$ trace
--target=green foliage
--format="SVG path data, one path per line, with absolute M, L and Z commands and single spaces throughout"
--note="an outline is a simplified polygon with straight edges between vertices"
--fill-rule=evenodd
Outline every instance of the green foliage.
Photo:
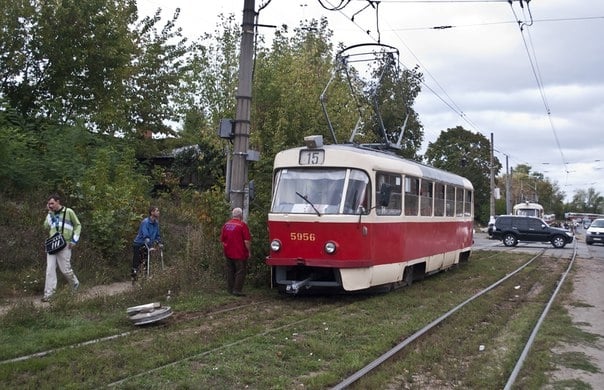
M 572 200 L 569 206 L 570 211 L 590 213 L 604 213 L 604 197 L 592 187 L 591 187 L 586 190 L 577 190 L 573 196 Z
M 511 175 L 506 174 L 496 178 L 496 186 L 503 189 L 502 194 L 503 198 L 500 203 L 496 206 L 496 214 L 503 214 L 507 213 L 507 198 L 509 198 L 511 206 L 526 201 L 540 203 L 544 208 L 545 214 L 555 214 L 558 220 L 563 220 L 565 211 L 563 201 L 565 195 L 560 189 L 557 183 L 552 182 L 541 173 L 537 172 L 532 172 L 532 167 L 525 164 L 519 164 L 511 170 Z
M 327 140 L 331 138 L 319 101 L 319 96 L 327 84 L 333 68 L 330 38 L 331 34 L 325 22 L 319 24 L 314 20 L 307 28 L 299 28 L 293 38 L 287 38 L 285 28 L 278 31 L 272 46 L 272 50 L 263 50 L 258 55 L 254 77 L 254 103 L 252 115 L 253 119 L 251 137 L 251 142 L 261 153 L 262 157 L 271 160 L 278 151 L 301 144 L 304 135 L 323 134 Z M 345 129 L 348 134 L 350 127 L 337 123 L 335 127 Z M 356 118 L 348 118 L 348 124 L 353 125 Z
M 373 134 L 382 134 L 381 124 L 383 125 L 389 143 L 395 144 L 401 135 L 406 118 L 407 120 L 401 143 L 402 149 L 400 154 L 404 157 L 416 160 L 421 160 L 418 151 L 423 140 L 423 128 L 419 120 L 418 115 L 413 108 L 413 104 L 421 90 L 422 75 L 417 69 L 405 70 L 401 72 L 397 63 L 394 67 L 384 59 L 380 59 L 381 65 L 374 75 L 383 74 L 380 84 L 370 84 L 369 95 L 375 95 L 376 107 L 381 117 L 374 113 L 372 120 Z M 383 139 L 381 136 L 377 139 L 382 143 Z
M 211 121 L 211 125 L 215 128 L 221 118 L 235 118 L 235 97 L 238 85 L 240 27 L 233 15 L 226 16 L 220 15 L 219 20 L 219 25 L 213 35 L 207 34 L 200 38 L 200 40 L 192 45 L 188 66 L 181 79 L 183 85 L 176 98 L 181 108 L 180 113 L 184 116 L 192 115 L 197 118 L 201 118 L 201 122 Z M 211 135 L 215 140 L 217 135 L 213 131 Z
M 334 67 L 331 39 L 332 33 L 327 27 L 327 23 L 325 19 L 319 22 L 314 20 L 300 26 L 291 38 L 285 25 L 277 33 L 270 49 L 262 49 L 258 51 L 254 75 L 252 117 L 250 140 L 251 148 L 260 151 L 261 160 L 252 164 L 249 177 L 255 181 L 257 196 L 251 206 L 251 227 L 255 242 L 259 238 L 266 236 L 265 222 L 270 202 L 272 175 L 272 162 L 278 151 L 301 145 L 304 136 L 314 134 L 322 134 L 328 143 L 332 138 L 318 98 L 328 82 Z M 332 119 L 339 140 L 348 138 L 356 120 L 355 107 L 349 96 L 347 81 L 340 78 L 334 84 L 329 98 L 338 108 Z M 257 231 L 253 221 L 255 212 L 259 218 Z
M 427 162 L 434 166 L 463 176 L 470 180 L 474 186 L 476 219 L 484 223 L 488 223 L 490 212 L 490 155 L 491 145 L 489 140 L 483 135 L 479 133 L 473 133 L 460 126 L 443 131 L 434 143 L 430 142 L 424 156 Z M 493 161 L 495 174 L 499 172 L 502 166 L 496 156 Z
M 127 149 L 121 151 L 111 147 L 102 147 L 95 152 L 90 165 L 84 174 L 74 190 L 79 201 L 80 218 L 85 228 L 84 235 L 100 250 L 109 257 L 119 252 L 131 238 L 141 219 L 141 211 L 147 208 L 148 181 L 145 177 L 136 172 L 136 163 L 133 152 Z
M 175 151 L 174 160 L 171 167 L 171 171 L 183 181 L 187 184 L 195 183 L 199 189 L 204 190 L 211 188 L 218 178 L 222 177 L 225 170 L 225 160 L 224 153 L 211 145 L 207 144 L 203 141 L 198 144 L 181 148 Z
M 138 23 L 135 33 L 136 48 L 134 52 L 134 59 L 129 65 L 130 72 L 124 80 L 127 85 L 126 96 L 123 100 L 128 118 L 126 131 L 136 130 L 137 135 L 149 130 L 156 134 L 174 135 L 173 129 L 164 122 L 171 120 L 175 121 L 179 119 L 174 103 L 181 87 L 181 82 L 188 67 L 185 57 L 190 49 L 187 44 L 187 39 L 182 37 L 181 30 L 175 25 L 181 10 L 177 8 L 174 14 L 158 32 L 157 24 L 161 21 L 159 8 L 154 17 L 146 17 Z
M 152 17 L 145 17 L 137 24 L 136 0 L 105 0 L 42 2 L 36 0 L 4 1 L 0 3 L 4 12 L 0 18 L 0 76 L 3 82 L 0 88 L 0 96 L 6 97 L 16 109 L 26 117 L 41 118 L 54 123 L 76 124 L 80 122 L 102 133 L 130 133 L 134 130 L 171 134 L 172 130 L 165 124 L 165 120 L 175 120 L 174 96 L 180 87 L 181 75 L 185 68 L 183 60 L 188 50 L 186 43 L 175 23 L 179 14 L 178 10 L 159 32 L 157 26 L 161 19 L 158 13 Z
M 0 124 L 0 187 L 8 191 L 15 193 L 25 190 L 31 189 L 39 183 L 41 177 L 39 160 L 35 154 L 30 152 L 36 140 L 29 134 L 22 132 L 19 128 L 6 126 Z

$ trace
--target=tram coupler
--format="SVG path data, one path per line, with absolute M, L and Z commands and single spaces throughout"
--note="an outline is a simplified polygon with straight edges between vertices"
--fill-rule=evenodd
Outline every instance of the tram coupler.
M 308 286 L 309 282 L 312 280 L 312 276 L 308 278 L 300 281 L 294 282 L 286 286 L 286 292 L 289 293 L 293 294 L 297 294 L 302 287 L 310 288 L 310 286 Z

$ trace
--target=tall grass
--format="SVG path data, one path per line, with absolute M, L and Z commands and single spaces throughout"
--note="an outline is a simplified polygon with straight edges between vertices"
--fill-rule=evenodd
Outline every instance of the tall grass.
M 202 192 L 177 188 L 148 202 L 159 206 L 161 211 L 160 224 L 165 245 L 164 258 L 167 268 L 159 281 L 154 281 L 152 285 L 157 284 L 157 291 L 194 291 L 201 286 L 222 286 L 224 261 L 219 238 L 221 226 L 229 216 L 229 208 L 219 191 Z M 44 285 L 46 258 L 42 244 L 48 232 L 42 226 L 46 214 L 45 201 L 48 194 L 41 191 L 13 199 L 0 192 L 0 201 L 5 206 L 0 209 L 0 235 L 5 238 L 0 241 L 0 299 L 31 295 L 42 295 Z M 97 247 L 91 238 L 87 210 L 81 210 L 67 200 L 64 205 L 74 208 L 82 223 L 82 237 L 72 255 L 72 266 L 84 289 L 96 285 L 129 280 L 132 252 L 131 243 L 137 233 L 134 227 L 126 245 L 111 251 Z M 262 261 L 263 245 L 259 244 L 254 246 L 257 260 L 252 262 L 246 283 L 268 286 L 269 271 Z M 59 271 L 59 290 L 68 287 Z M 141 210 L 141 220 L 145 215 L 147 210 Z

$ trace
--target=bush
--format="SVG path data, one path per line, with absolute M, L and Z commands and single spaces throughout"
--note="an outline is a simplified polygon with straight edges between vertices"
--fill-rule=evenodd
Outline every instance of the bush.
M 136 162 L 133 151 L 128 149 L 119 151 L 112 147 L 103 147 L 96 152 L 90 167 L 86 169 L 81 181 L 76 184 L 74 196 L 77 200 L 82 222 L 86 227 L 86 236 L 107 258 L 115 258 L 131 240 L 133 234 L 149 206 L 148 196 L 149 188 L 147 179 L 136 171 Z

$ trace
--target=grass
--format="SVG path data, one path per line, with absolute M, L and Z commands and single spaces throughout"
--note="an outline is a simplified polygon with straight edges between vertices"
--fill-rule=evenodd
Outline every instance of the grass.
M 452 272 L 440 273 L 408 287 L 385 294 L 307 297 L 283 297 L 265 288 L 249 287 L 247 298 L 238 299 L 223 292 L 222 281 L 207 280 L 195 291 L 173 288 L 176 293 L 170 303 L 175 314 L 163 324 L 135 328 L 125 316 L 125 307 L 156 300 L 164 302 L 165 292 L 179 277 L 169 272 L 130 294 L 77 301 L 67 294 L 59 295 L 48 310 L 26 305 L 17 307 L 0 319 L 0 361 L 129 331 L 129 336 L 75 348 L 64 348 L 44 357 L 0 365 L 0 387 L 98 388 L 116 382 L 116 388 L 183 389 L 189 388 L 312 389 L 328 388 L 367 364 L 385 351 L 528 259 L 528 255 L 512 255 L 476 252 L 469 263 Z M 458 314 L 413 345 L 385 368 L 376 372 L 355 387 L 362 388 L 450 388 L 502 388 L 556 278 L 555 270 L 563 266 L 560 261 L 546 261 L 527 268 L 519 278 L 490 292 L 485 299 L 472 304 L 462 315 Z M 521 388 L 541 388 L 547 383 L 549 373 L 557 363 L 589 371 L 595 369 L 585 357 L 578 354 L 552 355 L 551 349 L 559 343 L 593 343 L 597 338 L 576 328 L 561 305 L 554 305 L 518 383 Z M 569 288 L 563 288 L 563 295 L 568 296 Z

